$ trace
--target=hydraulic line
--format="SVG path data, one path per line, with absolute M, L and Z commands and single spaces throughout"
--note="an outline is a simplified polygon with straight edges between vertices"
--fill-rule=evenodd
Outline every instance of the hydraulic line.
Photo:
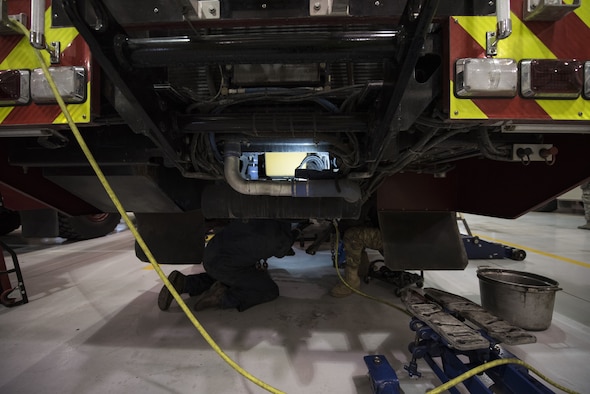
M 250 374 L 236 363 L 228 356 L 223 351 L 212 338 L 190 310 L 179 294 L 163 272 L 143 239 L 133 224 L 131 220 L 106 178 L 98 164 L 94 158 L 64 102 L 51 75 L 40 51 L 31 47 L 35 54 L 52 91 L 62 112 L 66 118 L 71 129 L 78 143 L 105 190 L 133 235 L 152 266 L 188 318 L 206 341 L 217 354 L 234 369 L 243 376 L 260 387 L 272 393 L 284 393 Z M 12 20 L 10 22 L 28 37 L 29 33 L 28 29 L 18 21 Z

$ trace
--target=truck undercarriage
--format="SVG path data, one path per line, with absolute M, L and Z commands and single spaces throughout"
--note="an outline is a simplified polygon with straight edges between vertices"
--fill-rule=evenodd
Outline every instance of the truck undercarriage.
M 140 230 L 151 240 L 163 262 L 200 261 L 201 248 L 197 248 L 205 219 L 251 218 L 310 219 L 361 219 L 370 203 L 375 205 L 388 248 L 404 255 L 393 265 L 401 269 L 464 268 L 465 260 L 454 217 L 456 211 L 515 218 L 583 182 L 590 174 L 588 155 L 590 124 L 588 112 L 580 115 L 583 120 L 535 118 L 527 115 L 517 118 L 458 119 L 449 105 L 449 74 L 453 74 L 452 43 L 453 15 L 484 16 L 495 13 L 494 2 L 447 2 L 426 0 L 402 2 L 320 1 L 164 1 L 52 1 L 52 26 L 73 26 L 88 49 L 88 100 L 92 99 L 91 112 L 78 126 L 127 211 L 135 211 Z M 68 215 L 115 211 L 65 124 L 33 125 L 6 121 L 0 127 L 0 138 L 2 157 L 0 182 L 7 207 L 6 188 Z M 428 243 L 446 231 L 452 234 L 440 250 Z M 433 262 L 426 261 L 437 251 L 449 256 Z M 415 253 L 426 244 L 429 253 Z M 26 12 L 12 7 L 7 14 Z M 33 129 L 35 138 L 22 136 Z

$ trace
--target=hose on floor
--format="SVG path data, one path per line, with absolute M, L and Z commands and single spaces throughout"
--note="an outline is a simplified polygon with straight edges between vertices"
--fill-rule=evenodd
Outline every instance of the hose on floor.
M 147 245 L 133 224 L 130 218 L 106 178 L 88 147 L 59 92 L 40 51 L 31 47 L 37 58 L 45 76 L 61 110 L 67 121 L 79 145 L 102 185 L 118 211 L 152 266 L 188 318 L 209 345 L 223 360 L 244 377 L 260 387 L 272 393 L 284 393 L 255 377 L 241 367 L 225 354 L 204 328 L 191 311 L 175 289 L 162 270 L 149 249 Z M 29 36 L 29 31 L 24 25 L 14 19 L 9 21 L 28 38 Z
M 427 392 L 427 394 L 439 394 L 474 376 L 494 367 L 509 364 L 514 364 L 521 365 L 537 375 L 549 384 L 569 394 L 580 394 L 563 386 L 552 380 L 522 360 L 514 358 L 508 358 L 506 359 L 500 359 L 488 362 L 470 370 L 444 384 L 437 387 Z
M 549 384 L 569 394 L 580 394 L 559 384 L 540 372 L 530 365 L 519 359 L 515 358 L 508 358 L 491 361 L 474 368 L 451 380 L 446 383 L 435 388 L 427 392 L 427 394 L 439 394 L 459 384 L 475 375 L 483 373 L 486 370 L 500 365 L 511 364 L 517 364 L 523 366 L 537 375 Z M 335 257 L 334 258 L 336 272 L 341 282 L 348 288 L 357 294 L 372 300 L 385 304 L 403 312 L 410 316 L 412 316 L 409 312 L 402 308 L 385 300 L 371 296 L 349 285 L 341 275 L 337 264 L 338 258 L 338 248 L 334 248 Z M 335 245 L 339 245 L 339 235 L 337 221 L 334 219 L 333 224 L 336 231 Z

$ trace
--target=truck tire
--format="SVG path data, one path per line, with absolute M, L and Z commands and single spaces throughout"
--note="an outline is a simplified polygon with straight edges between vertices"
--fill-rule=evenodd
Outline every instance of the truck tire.
M 18 212 L 9 210 L 3 207 L 0 207 L 0 235 L 6 235 L 15 230 L 21 225 L 20 218 Z
M 114 230 L 120 221 L 121 217 L 118 213 L 100 213 L 102 214 L 91 215 L 75 216 L 69 217 L 58 213 L 59 225 L 59 235 L 60 237 L 72 240 L 83 240 L 105 236 Z

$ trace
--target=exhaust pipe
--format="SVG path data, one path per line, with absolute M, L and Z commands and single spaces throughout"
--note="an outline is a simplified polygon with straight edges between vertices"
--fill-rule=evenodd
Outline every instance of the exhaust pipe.
M 345 179 L 340 180 L 336 179 L 332 180 L 282 181 L 259 181 L 246 180 L 241 176 L 239 167 L 240 163 L 241 147 L 239 142 L 226 142 L 224 156 L 224 173 L 227 183 L 236 191 L 242 194 L 251 195 L 283 196 L 298 197 L 338 197 L 342 198 L 348 202 L 355 202 L 361 199 L 361 193 L 359 185 L 355 182 Z

